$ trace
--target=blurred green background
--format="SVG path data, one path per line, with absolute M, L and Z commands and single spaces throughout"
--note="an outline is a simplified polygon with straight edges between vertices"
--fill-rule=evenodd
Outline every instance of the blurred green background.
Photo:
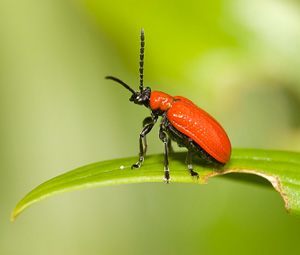
M 142 119 L 148 114 L 148 110 L 129 103 L 129 93 L 119 86 L 103 79 L 105 75 L 116 75 L 134 87 L 138 86 L 139 29 L 144 26 L 146 35 L 145 82 L 154 89 L 188 97 L 215 116 L 227 130 L 234 147 L 247 147 L 300 150 L 300 1 L 286 0 L 141 1 L 51 0 L 0 0 L 0 115 L 1 119 L 0 218 L 0 254 L 54 254 L 58 255 L 97 254 L 254 254 L 299 254 L 300 218 L 286 214 L 281 197 L 271 188 L 241 183 L 224 178 L 216 178 L 207 185 L 144 184 L 102 188 L 65 194 L 50 199 L 29 209 L 13 224 L 9 222 L 9 215 L 18 200 L 36 185 L 58 174 L 95 161 L 137 155 L 139 134 Z M 155 128 L 149 138 L 149 153 L 163 152 Z

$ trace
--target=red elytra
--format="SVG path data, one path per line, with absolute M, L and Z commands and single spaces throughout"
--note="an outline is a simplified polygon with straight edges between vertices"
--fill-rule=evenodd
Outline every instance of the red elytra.
M 198 144 L 202 148 L 211 156 L 219 162 L 224 164 L 229 161 L 231 153 L 231 143 L 225 131 L 222 127 L 212 116 L 196 105 L 190 100 L 181 96 L 177 96 L 173 97 L 163 92 L 157 91 L 152 91 L 150 98 L 150 108 L 153 110 L 160 110 L 167 113 L 167 118 L 175 128 Z
M 142 29 L 141 34 L 140 63 L 140 82 L 139 91 L 135 91 L 128 85 L 119 79 L 112 76 L 105 77 L 114 81 L 120 84 L 132 93 L 130 100 L 136 104 L 145 106 L 151 110 L 151 116 L 145 118 L 143 122 L 143 130 L 140 132 L 139 143 L 140 152 L 138 161 L 131 168 L 138 168 L 142 166 L 146 153 L 147 148 L 146 135 L 150 132 L 160 116 L 162 117 L 159 133 L 159 138 L 164 144 L 164 179 L 168 184 L 170 179 L 168 155 L 171 148 L 171 140 L 175 141 L 181 147 L 186 147 L 188 151 L 186 160 L 191 176 L 198 177 L 198 173 L 194 172 L 192 164 L 192 156 L 196 155 L 207 163 L 219 166 L 222 166 L 229 161 L 231 153 L 231 146 L 230 141 L 226 133 L 220 124 L 210 115 L 202 109 L 197 106 L 190 100 L 181 96 L 171 96 L 163 92 L 157 91 L 151 92 L 151 88 L 143 86 L 144 47 L 144 32 Z

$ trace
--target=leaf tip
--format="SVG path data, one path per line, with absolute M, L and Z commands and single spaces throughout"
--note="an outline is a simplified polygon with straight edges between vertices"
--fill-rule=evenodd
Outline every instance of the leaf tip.
M 23 207 L 18 204 L 13 210 L 11 213 L 10 218 L 10 222 L 15 222 L 18 217 L 20 214 L 24 209 L 24 207 Z
M 16 209 L 16 207 L 12 212 L 10 216 L 10 222 L 15 222 L 16 218 L 18 217 L 19 213 Z

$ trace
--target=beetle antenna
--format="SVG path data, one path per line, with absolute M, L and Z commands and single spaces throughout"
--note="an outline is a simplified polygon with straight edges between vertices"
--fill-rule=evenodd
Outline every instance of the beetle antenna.
M 107 76 L 104 78 L 112 80 L 120 84 L 134 94 L 135 94 L 135 92 L 131 87 L 121 80 L 115 77 L 111 76 Z
M 143 89 L 143 79 L 144 73 L 143 75 L 144 67 L 144 53 L 145 41 L 144 30 L 142 27 L 140 37 L 140 56 L 139 69 L 140 79 L 140 83 L 139 88 L 141 92 Z

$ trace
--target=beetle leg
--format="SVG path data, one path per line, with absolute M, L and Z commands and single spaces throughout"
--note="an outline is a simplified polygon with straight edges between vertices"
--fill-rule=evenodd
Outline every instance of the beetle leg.
M 169 153 L 172 153 L 170 154 L 174 153 L 174 151 L 171 141 L 171 139 L 168 139 L 168 147 Z
M 192 159 L 193 154 L 189 149 L 187 153 L 186 161 L 188 168 L 189 171 L 191 176 L 194 177 L 196 177 L 198 180 L 199 176 L 198 173 L 193 170 Z
M 153 118 L 149 116 L 150 117 L 146 117 L 143 121 L 143 128 L 147 125 L 153 123 Z M 143 152 L 145 157 L 147 150 L 148 146 L 146 136 L 146 134 L 143 138 L 144 147 Z M 155 121 L 154 124 L 156 121 L 155 119 Z
M 144 159 L 147 149 L 147 144 L 146 135 L 151 131 L 153 127 L 156 122 L 157 118 L 155 117 L 146 117 L 143 122 L 143 128 L 140 134 L 139 139 L 139 144 L 140 150 L 139 155 L 139 159 L 136 163 L 131 166 L 132 170 L 134 168 L 140 168 L 144 161 Z
M 169 183 L 170 179 L 169 167 L 168 154 L 168 143 L 169 139 L 165 131 L 164 132 L 163 123 L 164 125 L 163 121 L 160 126 L 159 135 L 160 140 L 164 143 L 164 181 L 167 183 Z

